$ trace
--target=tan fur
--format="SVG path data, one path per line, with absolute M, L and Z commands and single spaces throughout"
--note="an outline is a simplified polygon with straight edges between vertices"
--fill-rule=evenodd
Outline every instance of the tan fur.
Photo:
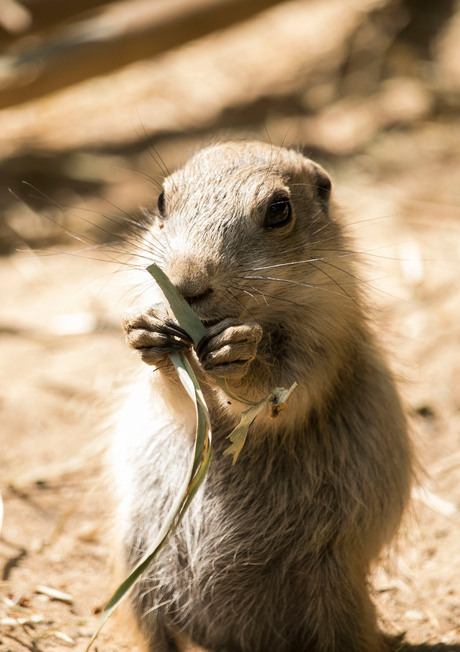
M 134 564 L 150 544 L 178 490 L 190 456 L 194 430 L 193 409 L 170 367 L 166 353 L 173 346 L 187 351 L 204 385 L 212 416 L 215 452 L 210 472 L 179 529 L 138 586 L 132 603 L 151 650 L 176 650 L 175 635 L 180 632 L 216 652 L 377 652 L 383 648 L 367 586 L 369 567 L 396 532 L 411 490 L 411 451 L 404 415 L 393 381 L 367 319 L 367 310 L 357 280 L 353 252 L 329 196 L 329 180 L 323 169 L 297 152 L 258 143 L 225 143 L 204 149 L 164 182 L 164 202 L 142 240 L 142 252 L 149 251 L 209 328 L 205 342 L 193 352 L 185 335 L 174 337 L 165 327 L 165 316 L 152 307 L 127 317 L 124 326 L 129 340 L 148 365 L 122 413 L 111 451 L 119 499 L 119 522 L 128 566 Z M 233 392 L 258 400 L 275 387 L 299 383 L 286 410 L 275 419 L 263 412 L 252 426 L 247 443 L 235 466 L 222 453 L 228 445 L 226 438 L 245 406 L 229 399 L 216 384 L 215 377 L 225 377 Z M 152 286 L 152 303 L 162 297 Z M 284 221 L 273 228 L 271 214 Z

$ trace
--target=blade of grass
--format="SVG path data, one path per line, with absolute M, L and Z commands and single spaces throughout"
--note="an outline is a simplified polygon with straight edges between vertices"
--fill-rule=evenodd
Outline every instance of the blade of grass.
M 154 262 L 146 270 L 151 274 L 162 290 L 166 297 L 173 313 L 182 327 L 191 337 L 196 347 L 206 334 L 206 330 L 201 321 L 166 275 Z
M 197 419 L 197 426 L 194 453 L 192 461 L 183 484 L 153 544 L 131 573 L 117 588 L 106 605 L 97 628 L 86 650 L 88 652 L 95 641 L 105 623 L 115 610 L 129 594 L 135 584 L 170 538 L 180 523 L 192 499 L 206 476 L 212 457 L 212 449 L 210 419 L 209 413 L 200 388 L 190 363 L 181 353 L 173 352 L 170 356 L 185 389 L 195 403 Z

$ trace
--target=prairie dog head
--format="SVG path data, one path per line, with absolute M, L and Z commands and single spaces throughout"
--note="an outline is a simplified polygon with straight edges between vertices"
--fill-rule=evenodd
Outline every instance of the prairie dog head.
M 231 317 L 264 321 L 283 318 L 299 308 L 325 303 L 329 309 L 338 300 L 351 299 L 340 283 L 346 263 L 342 259 L 336 270 L 338 252 L 344 253 L 345 243 L 339 224 L 332 216 L 330 204 L 331 182 L 324 170 L 314 162 L 295 151 L 255 142 L 231 142 L 207 147 L 196 154 L 185 165 L 166 179 L 146 241 L 156 253 L 156 260 L 206 325 Z

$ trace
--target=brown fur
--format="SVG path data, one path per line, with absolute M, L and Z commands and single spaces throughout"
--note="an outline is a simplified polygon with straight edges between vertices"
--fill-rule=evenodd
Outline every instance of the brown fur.
M 194 353 L 185 334 L 173 337 L 158 309 L 147 309 L 125 318 L 128 341 L 148 364 L 160 367 L 154 374 L 148 365 L 122 411 L 111 451 L 120 505 L 116 530 L 121 531 L 127 565 L 132 566 L 150 545 L 178 491 L 190 458 L 194 429 L 194 409 L 168 365 L 166 352 L 173 346 L 187 351 L 205 385 L 212 418 L 215 450 L 210 471 L 178 531 L 137 586 L 133 600 L 136 616 L 152 651 L 176 651 L 175 635 L 182 633 L 217 652 L 377 652 L 383 648 L 366 582 L 371 564 L 395 534 L 411 490 L 411 453 L 404 414 L 392 379 L 366 318 L 366 308 L 355 274 L 352 250 L 330 200 L 328 176 L 320 167 L 296 152 L 257 143 L 226 143 L 204 149 L 165 181 L 159 216 L 153 217 L 143 243 L 209 328 L 205 343 Z M 235 466 L 222 453 L 228 445 L 226 438 L 245 406 L 227 398 L 214 381 L 224 376 L 233 392 L 258 400 L 275 387 L 299 383 L 286 410 L 274 419 L 262 413 L 251 428 L 248 441 Z M 275 212 L 283 223 L 274 227 L 267 216 Z

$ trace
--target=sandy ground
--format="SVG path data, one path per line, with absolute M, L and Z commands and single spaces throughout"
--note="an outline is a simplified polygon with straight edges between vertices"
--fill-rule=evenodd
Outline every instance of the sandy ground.
M 0 651 L 85 649 L 104 603 L 112 590 L 110 547 L 109 491 L 103 482 L 102 459 L 114 399 L 136 361 L 122 340 L 118 319 L 130 300 L 113 265 L 66 254 L 47 256 L 19 253 L 0 260 L 0 360 L 0 434 L 2 445 L 0 476 L 5 521 L 0 542 Z M 365 264 L 361 274 L 378 309 L 382 339 L 392 355 L 413 425 L 416 450 L 427 472 L 413 500 L 413 512 L 396 551 L 375 570 L 374 593 L 384 631 L 405 635 L 408 648 L 422 650 L 460 650 L 460 397 L 459 306 L 460 196 L 458 190 L 458 150 L 452 130 L 446 130 L 444 145 L 424 131 L 416 147 L 411 136 L 401 134 L 387 151 L 381 144 L 379 169 L 374 171 L 369 158 L 335 170 L 339 199 L 345 206 Z M 109 622 L 100 636 L 96 649 L 106 652 L 137 649 L 123 626 Z M 69 595 L 51 598 L 49 588 Z

